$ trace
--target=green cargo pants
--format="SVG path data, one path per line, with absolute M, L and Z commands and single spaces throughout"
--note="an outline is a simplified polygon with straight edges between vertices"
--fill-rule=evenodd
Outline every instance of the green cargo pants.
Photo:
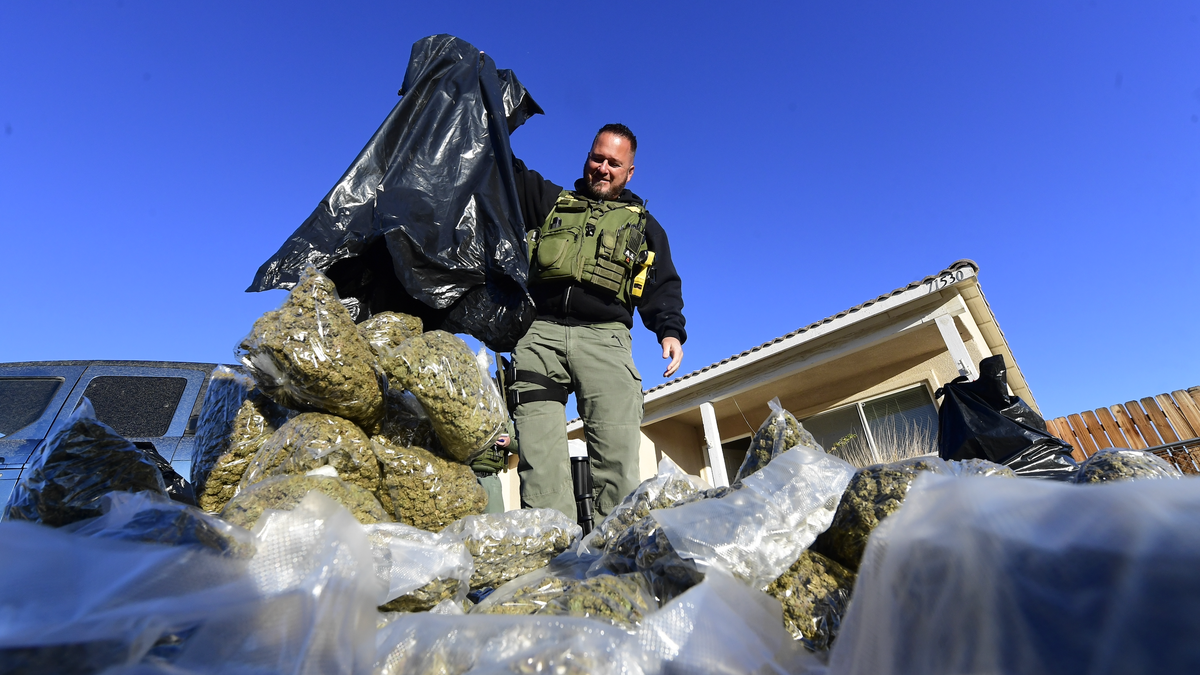
M 639 484 L 640 425 L 643 412 L 642 382 L 632 358 L 630 333 L 622 323 L 569 326 L 538 320 L 518 343 L 513 353 L 515 369 L 536 372 L 568 387 L 575 393 L 592 467 L 596 510 L 603 517 Z M 512 412 L 519 441 L 519 470 L 522 506 L 558 509 L 574 520 L 576 516 L 565 425 L 565 406 L 553 400 L 522 403 Z M 515 391 L 532 391 L 541 388 L 525 381 L 512 384 Z

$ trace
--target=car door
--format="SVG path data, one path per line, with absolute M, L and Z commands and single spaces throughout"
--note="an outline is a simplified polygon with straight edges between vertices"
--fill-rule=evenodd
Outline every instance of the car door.
M 45 437 L 86 368 L 85 364 L 36 364 L 0 364 L 0 511 L 7 501 L 23 467 L 40 441 Z

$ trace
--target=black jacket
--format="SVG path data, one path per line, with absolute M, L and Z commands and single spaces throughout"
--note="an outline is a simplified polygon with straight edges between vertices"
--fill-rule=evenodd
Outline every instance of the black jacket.
M 636 304 L 644 326 L 656 335 L 660 343 L 665 337 L 675 337 L 682 343 L 686 341 L 685 322 L 680 278 L 672 261 L 666 232 L 654 217 L 648 214 L 646 230 L 648 248 L 655 253 L 655 260 L 643 294 Z M 529 289 L 537 308 L 537 318 L 568 325 L 581 325 L 616 321 L 632 329 L 633 323 L 630 311 L 613 297 L 608 297 L 585 286 L 571 283 L 530 284 Z M 513 162 L 522 215 L 527 229 L 541 228 L 563 188 L 527 168 L 521 160 L 514 158 Z M 643 204 L 643 200 L 627 189 L 619 196 L 618 201 Z M 574 189 L 582 191 L 583 187 L 581 178 Z

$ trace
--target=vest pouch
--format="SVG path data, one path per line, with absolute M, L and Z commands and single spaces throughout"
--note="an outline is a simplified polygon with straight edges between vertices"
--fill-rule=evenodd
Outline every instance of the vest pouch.
M 622 266 L 603 259 L 585 262 L 583 277 L 587 283 L 609 291 L 615 294 L 619 292 L 627 276 L 627 272 Z
M 534 258 L 538 271 L 534 277 L 539 281 L 579 280 L 581 271 L 580 249 L 577 243 L 582 233 L 582 227 L 565 225 L 547 231 L 543 229 Z

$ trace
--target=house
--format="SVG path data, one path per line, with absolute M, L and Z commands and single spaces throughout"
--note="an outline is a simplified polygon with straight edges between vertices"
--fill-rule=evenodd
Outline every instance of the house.
M 655 474 L 659 460 L 667 455 L 683 469 L 715 485 L 727 485 L 736 473 L 756 428 L 770 414 L 769 402 L 777 397 L 781 406 L 795 415 L 827 450 L 836 446 L 885 458 L 895 443 L 917 443 L 936 450 L 937 408 L 934 391 L 960 374 L 974 378 L 979 360 L 999 353 L 1005 357 L 1010 389 L 1041 413 L 978 282 L 978 264 L 961 259 L 942 271 L 646 391 L 640 450 L 641 478 Z M 515 457 L 503 476 L 506 503 L 512 508 L 519 506 Z M 569 438 L 583 438 L 582 421 L 568 422 Z

